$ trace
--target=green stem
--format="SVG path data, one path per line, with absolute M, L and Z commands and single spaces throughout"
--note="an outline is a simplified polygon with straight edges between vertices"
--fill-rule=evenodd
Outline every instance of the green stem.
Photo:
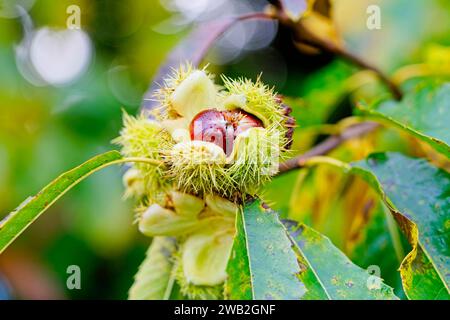
M 304 166 L 310 167 L 311 166 L 321 164 L 325 164 L 340 168 L 340 169 L 344 169 L 344 171 L 350 170 L 350 165 L 337 159 L 331 157 L 323 156 L 315 156 L 310 158 L 305 162 Z

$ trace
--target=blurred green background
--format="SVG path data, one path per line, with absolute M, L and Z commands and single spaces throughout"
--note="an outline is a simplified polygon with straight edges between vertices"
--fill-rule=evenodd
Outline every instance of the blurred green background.
M 32 0 L 14 1 L 0 0 L 0 218 L 61 173 L 98 153 L 115 148 L 109 142 L 117 136 L 121 126 L 122 110 L 134 114 L 138 112 L 141 99 L 160 63 L 193 24 L 226 15 L 258 10 L 266 5 L 266 1 L 200 0 L 121 1 L 93 0 Z M 122 199 L 121 169 L 116 167 L 96 174 L 76 187 L 29 228 L 0 258 L 0 298 L 49 299 L 118 299 L 125 298 L 133 277 L 150 241 L 138 233 L 133 223 L 132 201 Z M 352 115 L 352 102 L 355 97 L 371 98 L 371 93 L 385 90 L 382 86 L 368 85 L 350 95 L 344 82 L 357 72 L 355 68 L 327 54 L 301 54 L 292 46 L 289 34 L 275 23 L 239 24 L 220 40 L 207 57 L 211 71 L 254 78 L 262 72 L 262 79 L 282 93 L 294 98 L 290 100 L 300 127 L 296 134 L 295 151 L 303 151 L 322 138 L 340 119 Z M 284 214 L 306 221 L 327 235 L 360 266 L 379 265 L 386 282 L 400 290 L 396 270 L 398 259 L 386 234 L 387 227 L 382 206 L 373 203 L 370 218 L 362 219 L 365 224 L 370 220 L 370 235 L 356 236 L 362 203 L 370 194 L 359 181 L 337 181 L 336 174 L 325 171 L 308 178 L 308 198 L 292 197 L 302 176 L 295 172 L 276 180 L 266 189 L 266 197 Z M 423 62 L 430 45 L 450 45 L 450 2 L 443 0 L 381 0 L 375 1 L 335 0 L 334 16 L 337 29 L 351 50 L 391 74 L 403 65 Z M 349 160 L 362 157 L 369 151 L 390 148 L 414 154 L 427 153 L 394 130 L 388 130 L 371 141 L 358 141 L 348 144 L 336 152 L 336 156 Z M 69 5 L 80 7 L 82 36 L 73 38 L 66 32 Z M 379 4 L 382 10 L 382 29 L 370 31 L 366 28 L 367 4 Z M 81 266 L 82 290 L 66 289 L 67 269 L 69 265 Z M 345 198 L 351 188 L 361 191 L 352 199 Z M 280 185 L 288 191 L 282 194 L 274 192 Z M 40 30 L 42 37 L 38 43 L 32 39 Z M 21 10 L 15 9 L 14 4 L 21 4 Z

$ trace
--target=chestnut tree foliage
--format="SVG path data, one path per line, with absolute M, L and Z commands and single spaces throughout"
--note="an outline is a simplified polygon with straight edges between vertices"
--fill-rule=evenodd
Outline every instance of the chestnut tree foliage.
M 332 6 L 327 0 L 278 0 L 263 11 L 202 24 L 195 29 L 172 52 L 160 69 L 142 102 L 141 115 L 124 115 L 124 127 L 115 142 L 122 150 L 106 152 L 61 175 L 34 196 L 28 198 L 0 223 L 0 253 L 62 195 L 90 174 L 113 164 L 127 164 L 124 176 L 126 195 L 136 200 L 136 218 L 139 231 L 153 240 L 129 290 L 129 299 L 393 299 L 449 299 L 450 271 L 450 161 L 450 83 L 446 82 L 450 71 L 450 49 L 440 46 L 420 67 L 420 72 L 399 71 L 392 77 L 348 50 L 333 25 Z M 302 54 L 312 51 L 332 55 L 335 60 L 304 81 L 302 99 L 279 95 L 259 77 L 254 81 L 243 78 L 214 77 L 202 64 L 205 55 L 217 39 L 235 24 L 250 19 L 276 20 L 290 36 L 286 41 Z M 341 100 L 346 100 L 352 111 L 331 125 L 324 124 Z M 414 150 L 393 148 L 386 141 L 393 136 Z M 371 90 L 360 90 L 365 86 L 357 81 L 364 74 L 369 79 Z M 330 134 L 326 139 L 318 134 Z

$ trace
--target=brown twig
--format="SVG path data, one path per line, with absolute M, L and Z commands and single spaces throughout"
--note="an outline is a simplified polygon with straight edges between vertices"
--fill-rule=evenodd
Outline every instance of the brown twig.
M 312 157 L 323 155 L 328 153 L 336 148 L 344 142 L 350 139 L 354 138 L 359 137 L 370 132 L 376 128 L 379 124 L 372 122 L 363 122 L 358 124 L 351 126 L 344 130 L 341 134 L 332 136 L 328 138 L 324 141 L 316 146 L 305 153 L 297 156 L 286 161 L 280 164 L 279 169 L 279 174 L 282 174 L 294 169 L 297 169 L 303 167 L 306 161 Z
M 271 13 L 280 23 L 286 26 L 293 31 L 295 40 L 299 43 L 306 44 L 322 50 L 339 56 L 347 60 L 357 66 L 361 68 L 373 71 L 383 83 L 385 83 L 388 88 L 396 100 L 401 100 L 403 95 L 400 89 L 391 79 L 378 68 L 345 49 L 344 47 L 336 44 L 329 40 L 318 37 L 305 26 L 301 21 L 297 22 L 293 21 L 281 8 L 274 7 Z
M 380 69 L 370 64 L 354 54 L 348 51 L 344 48 L 335 44 L 331 41 L 311 36 L 311 38 L 302 40 L 303 43 L 322 49 L 337 55 L 364 69 L 370 70 L 374 72 L 382 82 L 384 82 L 388 88 L 391 92 L 395 99 L 401 100 L 402 96 L 402 92 L 395 83 L 390 80 L 388 76 L 383 73 Z M 303 28 L 302 32 L 306 33 L 307 28 Z M 312 34 L 308 30 L 308 34 Z
M 312 33 L 301 21 L 295 22 L 287 15 L 282 6 L 281 2 L 276 2 L 270 11 L 272 16 L 282 24 L 286 26 L 293 31 L 295 40 L 301 43 L 306 44 L 342 57 L 359 67 L 372 71 L 378 76 L 380 80 L 384 82 L 391 92 L 395 99 L 400 100 L 402 97 L 402 92 L 394 82 L 379 69 L 365 61 L 359 57 L 348 51 L 343 47 L 336 44 L 329 40 L 323 39 Z M 303 167 L 308 159 L 317 156 L 324 155 L 335 149 L 344 142 L 353 138 L 359 137 L 370 132 L 380 125 L 376 123 L 372 122 L 364 122 L 359 124 L 353 125 L 344 130 L 341 134 L 332 136 L 303 154 L 299 155 L 280 164 L 279 169 L 279 174 L 285 173 L 291 170 Z

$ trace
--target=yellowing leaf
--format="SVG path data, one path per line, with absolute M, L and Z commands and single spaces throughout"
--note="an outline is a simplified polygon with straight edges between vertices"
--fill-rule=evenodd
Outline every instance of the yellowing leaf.
M 422 159 L 412 159 L 396 153 L 381 153 L 372 155 L 367 159 L 353 164 L 351 171 L 365 178 L 383 197 L 393 213 L 395 218 L 411 244 L 412 250 L 405 258 L 400 267 L 404 290 L 409 299 L 450 299 L 449 287 L 450 261 L 450 174 L 431 165 Z

